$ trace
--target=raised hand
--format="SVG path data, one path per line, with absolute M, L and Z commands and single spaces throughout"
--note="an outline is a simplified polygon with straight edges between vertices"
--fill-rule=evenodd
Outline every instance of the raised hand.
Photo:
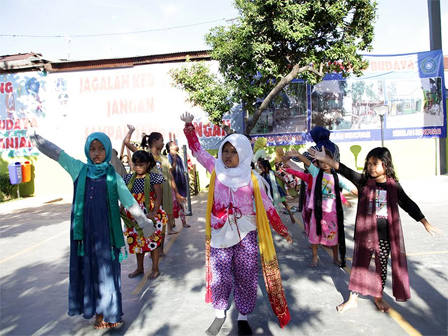
M 180 119 L 186 123 L 190 123 L 194 120 L 194 116 L 190 113 L 188 112 L 184 112 L 186 113 L 181 114 Z
M 321 151 L 317 151 L 316 149 L 312 148 L 308 149 L 310 156 L 320 161 L 323 161 L 326 157 L 325 149 L 323 145 Z
M 293 149 L 288 151 L 287 151 L 285 155 L 292 157 L 296 156 L 300 153 L 297 150 Z
M 127 124 L 127 127 L 128 129 L 131 133 L 135 131 L 135 127 L 133 125 Z

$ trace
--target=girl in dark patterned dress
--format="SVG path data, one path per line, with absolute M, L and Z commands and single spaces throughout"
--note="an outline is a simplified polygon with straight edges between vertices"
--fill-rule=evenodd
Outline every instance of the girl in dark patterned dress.
M 386 281 L 388 258 L 391 252 L 392 280 L 393 295 L 397 301 L 407 301 L 410 297 L 409 280 L 405 247 L 398 206 L 404 210 L 414 219 L 422 223 L 426 231 L 432 235 L 443 231 L 433 226 L 428 222 L 415 202 L 408 197 L 399 183 L 395 173 L 391 155 L 388 149 L 384 147 L 378 147 L 371 150 L 367 155 L 363 172 L 359 174 L 325 154 L 325 148 L 320 152 L 312 148 L 308 150 L 311 156 L 333 167 L 343 176 L 352 182 L 358 189 L 358 205 L 355 226 L 354 247 L 352 267 L 349 284 L 350 299 L 336 307 L 340 313 L 353 308 L 357 308 L 358 294 L 373 296 L 375 304 L 381 313 L 389 311 L 389 306 L 383 299 L 383 293 Z
M 85 144 L 84 151 L 87 158 L 87 164 L 70 156 L 57 146 L 35 133 L 34 129 L 30 128 L 29 136 L 34 145 L 44 154 L 59 163 L 70 175 L 74 182 L 74 195 L 71 219 L 69 285 L 69 307 L 68 314 L 72 316 L 82 314 L 84 318 L 89 319 L 95 316 L 94 329 L 115 328 L 122 324 L 121 261 L 125 251 L 125 244 L 121 227 L 119 201 L 132 215 L 146 236 L 153 235 L 152 222 L 146 217 L 121 178 L 110 163 L 112 151 L 111 141 L 106 134 L 99 132 L 93 133 L 88 136 Z

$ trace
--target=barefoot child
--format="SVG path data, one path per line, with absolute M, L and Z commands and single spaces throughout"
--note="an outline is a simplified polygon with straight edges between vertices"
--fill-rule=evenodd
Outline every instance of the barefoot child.
M 309 234 L 309 228 L 311 219 L 312 211 L 309 207 L 309 203 L 311 195 L 313 179 L 312 175 L 307 170 L 304 172 L 292 168 L 295 168 L 295 164 L 289 161 L 288 165 L 292 167 L 285 170 L 290 174 L 299 177 L 304 183 L 301 184 L 300 194 L 299 201 L 299 212 L 301 212 L 306 235 L 308 238 Z M 343 205 L 347 207 L 351 207 L 351 203 L 347 200 L 341 192 L 340 193 L 341 201 Z M 318 162 L 310 157 L 308 152 L 304 152 L 303 155 L 309 159 L 314 166 L 318 167 Z M 290 157 L 298 153 L 292 150 L 284 156 L 285 160 L 289 160 Z M 352 189 L 352 193 L 354 192 Z
M 163 135 L 157 132 L 152 132 L 149 136 L 145 135 L 145 141 L 149 147 L 148 152 L 152 154 L 157 164 L 154 169 L 158 169 L 162 174 L 165 180 L 162 187 L 163 195 L 162 206 L 168 217 L 168 235 L 177 234 L 177 231 L 173 230 L 175 223 L 173 212 L 173 205 L 172 190 L 176 195 L 177 199 L 181 202 L 182 198 L 178 192 L 170 169 L 171 166 L 167 158 L 161 154 L 164 144 Z M 123 141 L 126 147 L 133 152 L 139 149 L 130 142 L 130 140 L 132 135 L 135 130 L 135 127 L 131 125 L 127 125 L 129 131 L 128 132 Z M 161 250 L 159 253 L 162 258 L 164 254 L 165 226 L 162 235 Z
M 125 225 L 125 234 L 129 247 L 129 252 L 136 255 L 137 265 L 136 270 L 128 275 L 131 278 L 144 273 L 144 256 L 145 252 L 151 252 L 152 268 L 151 272 L 148 276 L 149 281 L 156 278 L 161 274 L 158 267 L 160 246 L 163 226 L 167 223 L 168 219 L 165 211 L 161 208 L 162 194 L 162 184 L 165 180 L 161 174 L 149 171 L 157 164 L 151 154 L 143 150 L 139 150 L 134 153 L 132 157 L 135 173 L 125 175 L 124 180 L 128 188 L 148 218 L 154 222 L 155 233 L 153 238 L 149 239 L 143 235 L 139 226 L 134 220 L 132 216 L 126 209 L 122 208 L 121 215 Z
M 308 207 L 310 198 L 311 197 L 312 183 L 313 179 L 311 174 L 309 174 L 307 169 L 303 172 L 299 171 L 292 168 L 287 168 L 286 172 L 292 175 L 299 177 L 302 181 L 300 189 L 299 198 L 299 205 L 298 209 L 302 216 L 302 220 L 304 225 L 305 233 L 308 238 L 309 235 L 309 228 L 312 212 L 312 210 Z
M 376 305 L 381 312 L 388 312 L 389 306 L 383 299 L 383 292 L 387 275 L 387 266 L 389 254 L 391 251 L 393 286 L 393 294 L 397 301 L 405 301 L 410 298 L 409 281 L 404 241 L 400 219 L 398 205 L 403 209 L 414 219 L 421 222 L 430 234 L 442 232 L 427 221 L 417 205 L 406 194 L 397 180 L 395 173 L 391 155 L 388 149 L 384 147 L 379 147 L 370 151 L 367 156 L 362 174 L 357 173 L 343 164 L 333 160 L 330 156 L 325 155 L 324 147 L 322 153 L 313 149 L 308 150 L 312 156 L 336 169 L 342 175 L 352 182 L 359 190 L 354 240 L 355 244 L 349 286 L 351 292 L 349 300 L 337 307 L 338 313 L 357 307 L 358 294 L 373 296 Z M 374 261 L 374 268 L 368 267 Z M 372 254 L 376 255 L 372 262 Z
M 74 182 L 74 194 L 71 221 L 70 247 L 69 294 L 69 309 L 68 314 L 72 316 L 82 314 L 84 318 L 89 319 L 96 315 L 94 329 L 114 328 L 122 324 L 121 265 L 125 244 L 121 224 L 118 200 L 124 205 L 136 220 L 146 236 L 151 236 L 153 232 L 153 224 L 143 213 L 121 178 L 110 163 L 112 148 L 110 140 L 106 134 L 98 132 L 90 134 L 87 138 L 84 149 L 87 160 L 87 164 L 80 161 L 70 156 L 58 147 L 35 133 L 34 129 L 30 128 L 29 133 L 31 141 L 41 152 L 59 163 L 70 175 Z
M 296 156 L 304 163 L 312 176 L 312 188 L 309 199 L 308 208 L 312 210 L 308 239 L 312 249 L 312 258 L 310 266 L 315 268 L 318 264 L 318 255 L 317 253 L 319 244 L 331 247 L 333 251 L 333 260 L 335 264 L 341 267 L 345 267 L 345 243 L 344 220 L 341 197 L 341 188 L 351 191 L 349 186 L 342 180 L 340 180 L 338 176 L 330 166 L 322 162 L 318 161 L 318 168 L 312 164 L 310 160 L 300 153 L 296 152 Z M 332 157 L 332 153 L 328 151 L 326 153 Z M 338 256 L 339 249 L 340 260 Z
M 258 250 L 260 250 L 263 273 L 270 302 L 274 312 L 277 316 L 282 328 L 291 320 L 284 293 L 269 224 L 290 243 L 292 239 L 265 192 L 264 188 L 251 169 L 252 149 L 247 137 L 240 134 L 232 134 L 224 139 L 218 151 L 218 159 L 207 153 L 201 146 L 192 123 L 194 116 L 187 112 L 180 117 L 185 123 L 184 131 L 191 151 L 196 158 L 212 175 L 210 181 L 206 216 L 206 302 L 212 302 L 216 317 L 206 333 L 210 335 L 217 335 L 225 319 L 225 311 L 228 307 L 228 300 L 233 286 L 235 305 L 239 313 L 238 320 L 238 335 L 251 335 L 252 331 L 247 320 L 247 315 L 253 311 L 256 302 L 258 282 Z

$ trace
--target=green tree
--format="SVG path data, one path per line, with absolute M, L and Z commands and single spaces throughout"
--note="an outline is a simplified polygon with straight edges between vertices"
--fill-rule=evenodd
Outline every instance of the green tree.
M 249 134 L 263 112 L 282 89 L 295 78 L 301 78 L 312 84 L 318 83 L 326 73 L 336 71 L 346 77 L 352 74 L 360 76 L 368 64 L 358 52 L 370 51 L 373 38 L 373 25 L 376 15 L 376 2 L 367 0 L 235 0 L 234 5 L 239 11 L 238 21 L 228 26 L 214 27 L 206 37 L 206 42 L 211 48 L 211 57 L 219 62 L 220 81 L 209 70 L 208 74 L 203 70 L 204 65 L 197 67 L 187 66 L 183 69 L 173 70 L 172 74 L 175 84 L 189 92 L 191 102 L 202 107 L 210 116 L 212 121 L 217 122 L 228 111 L 233 102 L 243 102 L 247 113 L 245 133 Z M 261 105 L 254 104 L 259 97 L 265 97 Z M 175 75 L 183 71 L 191 77 Z M 202 82 L 192 84 L 193 78 Z M 205 90 L 201 95 L 197 90 Z M 218 98 L 223 101 L 218 105 Z

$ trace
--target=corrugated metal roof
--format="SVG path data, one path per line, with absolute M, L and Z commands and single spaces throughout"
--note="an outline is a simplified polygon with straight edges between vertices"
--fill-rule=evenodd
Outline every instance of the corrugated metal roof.
M 66 60 L 50 61 L 43 59 L 41 54 L 33 53 L 0 56 L 0 73 L 8 73 L 24 71 L 39 70 L 45 69 L 48 73 L 55 72 L 61 72 L 87 70 L 127 67 L 132 67 L 138 65 L 160 63 L 183 62 L 188 58 L 194 61 L 207 60 L 211 59 L 208 50 L 201 50 L 197 51 L 189 51 L 163 54 L 105 59 L 79 60 L 74 61 L 70 60 Z
M 35 57 L 42 58 L 42 54 L 31 52 L 29 53 L 18 54 L 8 55 L 0 55 L 0 62 L 7 62 L 20 60 L 24 60 Z
M 106 59 L 71 61 L 66 61 L 52 62 L 46 65 L 46 69 L 48 72 L 71 71 L 86 70 L 110 68 L 125 67 L 132 67 L 138 65 L 159 63 L 180 62 L 185 61 L 187 57 L 192 60 L 211 60 L 208 50 L 201 50 L 199 51 L 192 51 L 153 55 Z

